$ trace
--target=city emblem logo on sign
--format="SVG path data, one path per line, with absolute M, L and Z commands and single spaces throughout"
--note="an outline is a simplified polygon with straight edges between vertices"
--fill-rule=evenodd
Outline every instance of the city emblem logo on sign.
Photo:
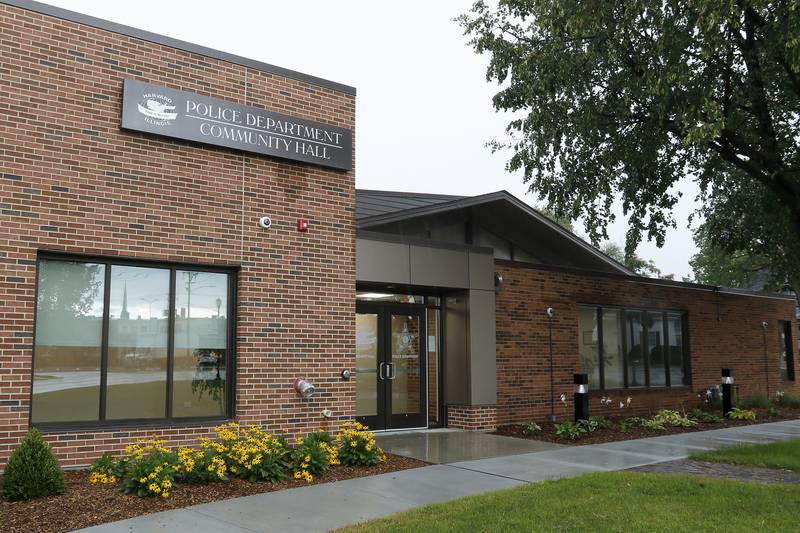
M 157 93 L 145 93 L 137 106 L 139 112 L 145 116 L 145 121 L 153 125 L 160 126 L 167 126 L 171 124 L 171 121 L 177 119 L 178 113 L 174 111 L 176 108 L 171 98 Z

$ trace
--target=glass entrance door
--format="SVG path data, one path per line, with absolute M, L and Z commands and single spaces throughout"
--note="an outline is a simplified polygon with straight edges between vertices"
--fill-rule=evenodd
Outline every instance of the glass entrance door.
M 412 305 L 359 303 L 357 311 L 356 331 L 357 372 L 356 379 L 358 420 L 374 430 L 416 427 L 424 427 L 427 423 L 426 357 L 424 308 Z

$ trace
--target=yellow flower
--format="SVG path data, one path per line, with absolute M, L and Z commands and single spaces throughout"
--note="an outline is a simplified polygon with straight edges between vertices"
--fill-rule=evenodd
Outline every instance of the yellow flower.
M 170 493 L 166 491 L 165 491 L 160 495 L 164 498 L 168 498 L 170 495 Z

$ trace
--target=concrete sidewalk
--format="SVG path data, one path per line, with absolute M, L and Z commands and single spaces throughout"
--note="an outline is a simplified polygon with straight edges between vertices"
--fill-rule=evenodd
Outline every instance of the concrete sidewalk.
M 713 449 L 738 443 L 765 443 L 800 437 L 800 420 L 779 422 L 595 445 L 553 448 L 549 450 L 440 464 L 422 468 L 244 497 L 153 514 L 89 528 L 82 531 L 100 533 L 143 532 L 161 531 L 203 533 L 224 531 L 239 532 L 321 532 L 369 519 L 389 515 L 406 509 L 474 494 L 543 480 L 574 476 L 589 472 L 619 470 L 683 458 L 694 451 Z

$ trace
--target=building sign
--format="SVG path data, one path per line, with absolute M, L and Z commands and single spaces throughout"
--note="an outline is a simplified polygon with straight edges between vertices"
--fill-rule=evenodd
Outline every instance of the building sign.
M 352 131 L 347 129 L 289 116 L 214 98 L 157 86 L 133 80 L 124 80 L 123 96 L 122 128 L 278 157 L 345 170 L 352 169 Z

